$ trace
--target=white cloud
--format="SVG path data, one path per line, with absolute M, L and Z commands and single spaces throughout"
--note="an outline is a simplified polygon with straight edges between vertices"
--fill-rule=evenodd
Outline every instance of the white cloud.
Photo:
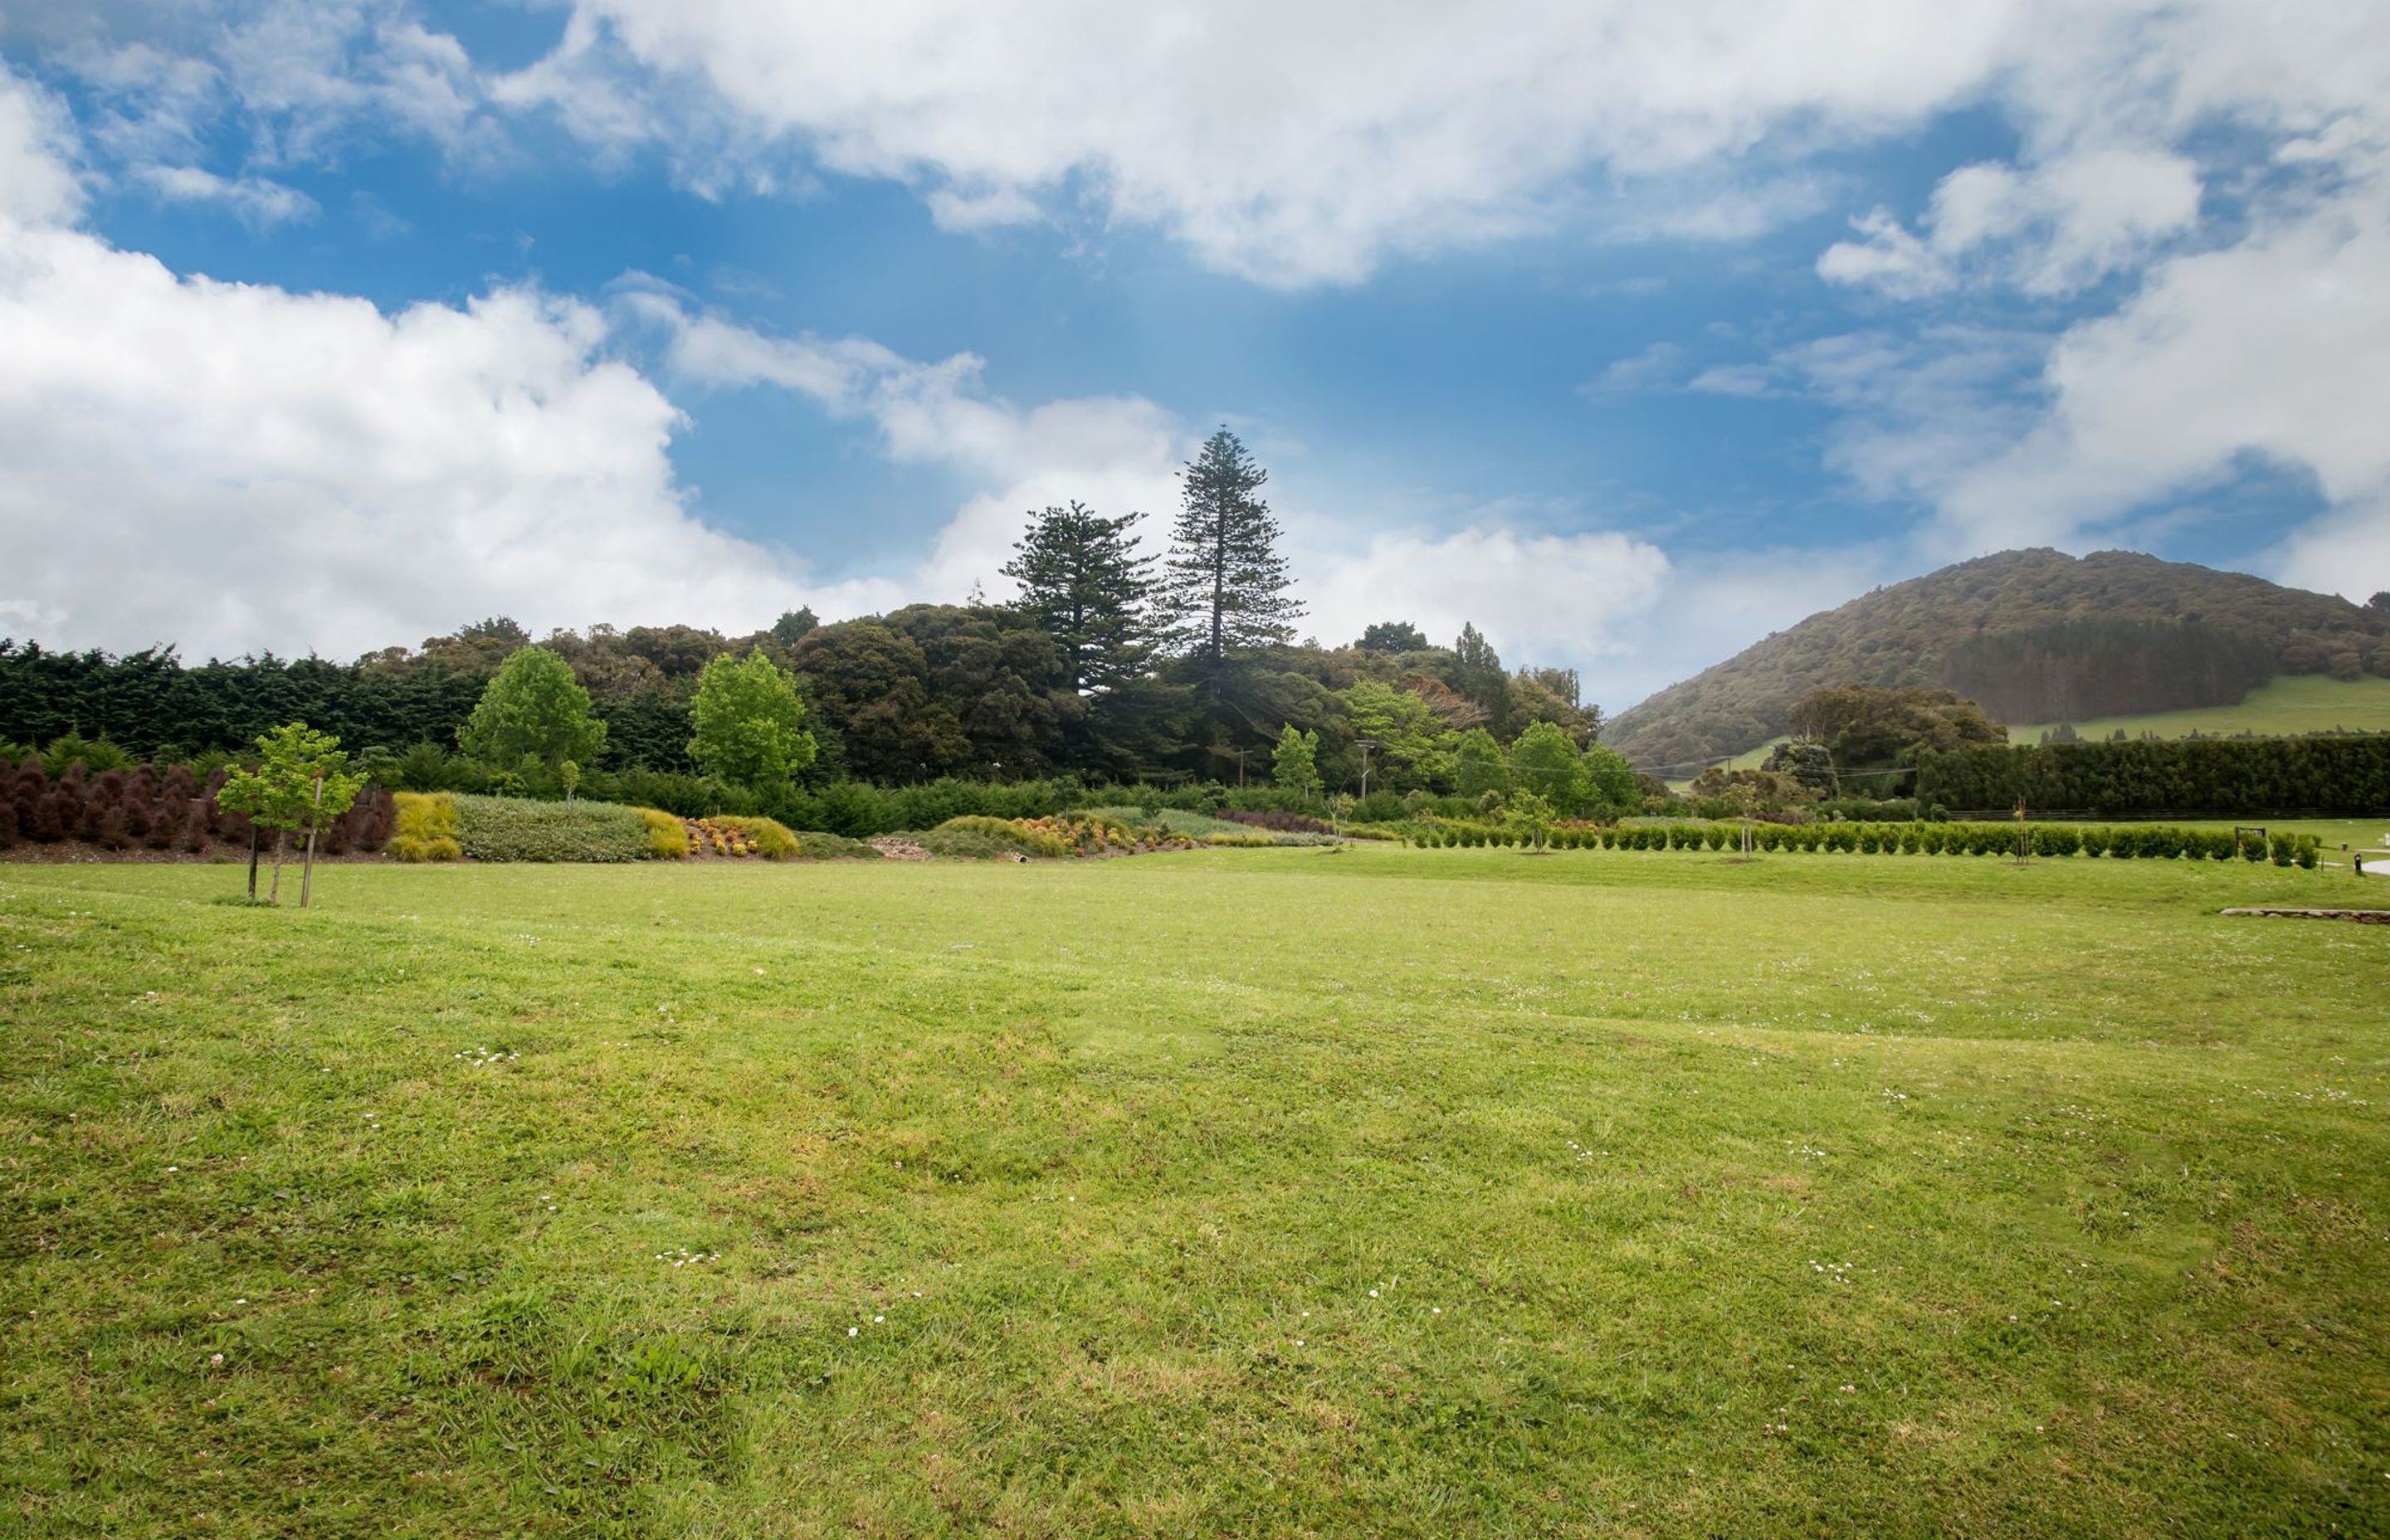
M 1831 246 L 1819 259 L 1817 270 L 1830 281 L 1873 287 L 1895 298 L 1910 299 L 1948 290 L 1972 269 L 2038 295 L 2065 295 L 2138 263 L 2161 243 L 2190 229 L 2197 221 L 2202 184 L 2191 161 L 2170 153 L 2106 149 L 2070 156 L 2026 171 L 1998 163 L 1975 163 L 1952 172 L 1938 185 L 1919 236 L 1882 208 L 1853 223 L 1863 239 Z
M 525 290 L 497 290 L 460 309 L 429 303 L 387 315 L 362 300 L 177 276 L 149 256 L 118 250 L 58 220 L 74 203 L 62 160 L 25 133 L 43 107 L 21 83 L 0 85 L 0 442 L 1 610 L 56 644 L 122 647 L 172 639 L 197 652 L 315 648 L 341 656 L 450 628 L 463 619 L 506 610 L 534 624 L 701 619 L 731 628 L 765 622 L 783 607 L 809 600 L 832 611 L 887 601 L 893 590 L 811 585 L 793 561 L 704 526 L 683 507 L 666 451 L 679 414 L 652 384 L 603 354 L 604 319 L 590 307 Z
M 1367 533 L 1343 520 L 1307 519 L 1292 531 L 1297 568 L 1311 578 L 1302 586 L 1310 612 L 1302 628 L 1332 644 L 1356 638 L 1370 622 L 1407 619 L 1441 641 L 1458 635 L 1464 621 L 1477 623 L 1510 663 L 1566 661 L 1583 667 L 1615 661 L 1638 647 L 1635 630 L 1647 619 L 1671 583 L 1670 560 L 1659 547 L 1624 533 L 1529 533 L 1478 520 L 1452 533 L 1406 531 Z
M 2361 597 L 2390 583 L 2382 528 L 2390 518 L 2390 220 L 2380 208 L 2346 203 L 2257 235 L 2236 248 L 2174 259 L 2154 270 L 2143 290 L 2117 314 L 2075 327 L 2051 353 L 2045 377 L 2052 400 L 2046 417 L 2004 453 L 1970 469 L 1940 496 L 1945 520 L 1961 535 L 2009 529 L 2022 508 L 2067 532 L 2096 526 L 2152 498 L 2191 490 L 2225 476 L 2246 455 L 2309 471 L 2332 514 L 2285 542 L 2281 569 L 2296 581 Z
M 83 206 L 83 189 L 69 162 L 73 153 L 72 122 L 60 104 L 0 66 L 0 220 L 42 223 L 72 219 Z
M 252 177 L 228 179 L 199 167 L 150 164 L 136 169 L 135 175 L 163 199 L 175 202 L 222 204 L 249 225 L 261 226 L 313 219 L 320 210 L 313 199 L 297 189 L 267 179 Z

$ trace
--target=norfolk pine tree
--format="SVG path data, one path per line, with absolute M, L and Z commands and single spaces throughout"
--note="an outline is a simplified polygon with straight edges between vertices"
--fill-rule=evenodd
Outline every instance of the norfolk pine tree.
M 1256 493 L 1267 476 L 1225 426 L 1212 436 L 1183 473 L 1182 505 L 1159 587 L 1170 621 L 1168 640 L 1176 650 L 1200 661 L 1206 684 L 1216 699 L 1225 662 L 1231 651 L 1287 643 L 1293 637 L 1292 622 L 1304 614 L 1302 605 L 1287 592 L 1293 583 L 1276 546 L 1282 530 Z
M 1112 688 L 1137 679 L 1151 648 L 1144 606 L 1150 592 L 1152 558 L 1138 553 L 1133 531 L 1142 512 L 1107 520 L 1073 500 L 1068 507 L 1049 507 L 1035 515 L 1003 574 L 1015 580 L 1022 591 L 1016 609 L 1035 620 L 1060 649 L 1073 689 L 1082 692 Z

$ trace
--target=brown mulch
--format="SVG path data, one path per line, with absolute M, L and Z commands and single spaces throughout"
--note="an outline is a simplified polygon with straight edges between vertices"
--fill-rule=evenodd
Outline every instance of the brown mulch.
M 875 836 L 864 841 L 889 859 L 906 861 L 927 861 L 932 859 L 932 853 L 919 844 L 892 836 Z

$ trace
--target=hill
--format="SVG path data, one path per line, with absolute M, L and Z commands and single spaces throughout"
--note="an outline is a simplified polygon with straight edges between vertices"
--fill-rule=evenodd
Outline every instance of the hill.
M 2277 675 L 2390 676 L 2390 609 L 2285 587 L 2256 577 L 2116 550 L 2082 557 L 2037 547 L 1974 558 L 1874 592 L 1773 635 L 1698 675 L 1659 692 L 1616 718 L 1605 738 L 1642 767 L 1676 765 L 1743 751 L 1786 731 L 1789 708 L 1809 690 L 1827 684 L 1948 687 L 1979 700 L 1993 717 L 2016 724 L 2075 721 L 2234 705 Z

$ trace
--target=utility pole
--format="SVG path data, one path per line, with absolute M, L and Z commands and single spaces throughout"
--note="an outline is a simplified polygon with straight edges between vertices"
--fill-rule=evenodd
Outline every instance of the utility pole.
M 1361 796 L 1365 801 L 1368 795 L 1369 762 L 1369 750 L 1381 746 L 1380 741 L 1366 738 L 1356 738 L 1356 747 L 1360 749 L 1362 756 Z

